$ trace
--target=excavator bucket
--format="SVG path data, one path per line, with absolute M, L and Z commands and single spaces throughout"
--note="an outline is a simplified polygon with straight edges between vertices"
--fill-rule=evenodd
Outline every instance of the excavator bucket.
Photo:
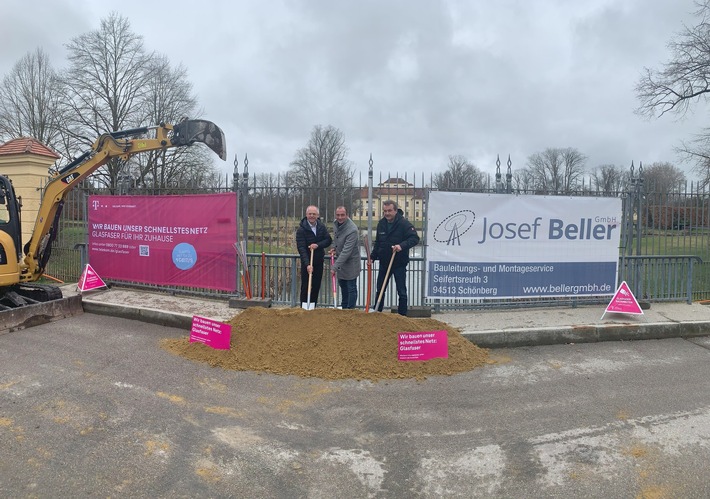
M 205 144 L 219 156 L 222 160 L 226 160 L 226 143 L 224 133 L 217 125 L 210 121 L 204 120 L 185 120 L 173 126 L 173 136 L 172 141 L 175 146 L 185 145 L 189 145 L 195 142 L 200 142 Z

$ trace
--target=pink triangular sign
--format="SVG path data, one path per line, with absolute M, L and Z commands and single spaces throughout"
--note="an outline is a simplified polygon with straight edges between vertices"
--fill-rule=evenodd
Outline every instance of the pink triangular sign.
M 89 264 L 87 264 L 79 280 L 78 286 L 79 292 L 87 291 L 103 287 L 108 287 L 105 283 Z
M 642 315 L 643 312 L 636 299 L 624 280 L 619 286 L 616 292 L 607 307 L 604 313 L 620 313 Z

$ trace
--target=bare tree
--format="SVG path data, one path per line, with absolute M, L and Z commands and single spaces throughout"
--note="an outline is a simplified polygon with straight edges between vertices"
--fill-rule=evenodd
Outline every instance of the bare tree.
M 260 173 L 253 175 L 251 191 L 254 193 L 249 197 L 253 205 L 252 210 L 263 215 L 274 215 L 278 216 L 280 212 L 279 207 L 286 206 L 288 189 L 285 186 L 285 181 L 280 174 L 271 172 L 267 173 Z
M 532 187 L 539 193 L 557 192 L 561 184 L 560 174 L 561 168 L 559 155 L 556 149 L 548 149 L 540 153 L 535 153 L 528 158 L 528 168 L 530 172 Z
M 577 150 L 573 148 L 566 148 L 561 150 L 563 166 L 563 173 L 562 188 L 564 192 L 571 192 L 579 187 L 582 178 L 585 172 L 586 157 Z
M 702 133 L 698 134 L 690 141 L 682 141 L 676 150 L 681 156 L 681 158 L 687 160 L 693 164 L 693 172 L 697 174 L 699 179 L 698 187 L 703 189 L 710 185 L 710 128 L 705 128 Z
M 662 116 L 669 112 L 681 114 L 686 113 L 692 102 L 700 98 L 707 98 L 710 88 L 710 0 L 695 2 L 699 9 L 695 12 L 698 22 L 695 26 L 686 27 L 667 44 L 672 54 L 670 60 L 662 65 L 660 69 L 643 68 L 643 73 L 635 88 L 640 104 L 636 112 L 649 117 Z
M 591 181 L 593 189 L 606 195 L 616 195 L 626 187 L 628 182 L 629 173 L 614 165 L 600 165 L 591 172 Z
M 165 151 L 153 152 L 133 158 L 128 168 L 136 183 L 145 187 L 160 190 L 170 187 L 210 187 L 216 173 L 212 157 L 205 148 L 194 147 L 190 148 L 176 148 Z M 187 78 L 187 70 L 181 65 L 173 69 L 166 57 L 156 55 L 150 61 L 151 66 L 147 71 L 150 76 L 145 83 L 146 88 L 140 103 L 140 109 L 146 114 L 139 120 L 148 126 L 166 122 L 176 123 L 188 116 L 192 118 L 196 117 L 197 98 L 191 93 L 192 87 Z
M 296 152 L 294 159 L 291 163 L 287 178 L 288 186 L 301 189 L 307 198 L 306 203 L 318 205 L 322 214 L 330 215 L 338 204 L 344 205 L 350 213 L 356 192 L 353 185 L 354 171 L 352 164 L 348 157 L 348 150 L 342 132 L 338 129 L 330 125 L 326 127 L 317 124 L 312 130 L 308 144 Z
M 67 148 L 73 149 L 73 154 L 86 150 L 96 137 L 107 132 L 155 126 L 163 122 L 176 123 L 187 117 L 196 118 L 197 101 L 183 65 L 173 68 L 166 57 L 145 50 L 142 37 L 132 31 L 128 20 L 112 12 L 108 17 L 102 20 L 99 29 L 76 37 L 67 45 L 70 65 L 63 77 L 66 90 L 66 112 L 73 119 L 66 128 Z M 94 175 L 95 182 L 114 191 L 118 189 L 125 192 L 126 178 L 131 186 L 157 190 L 212 187 L 223 181 L 215 168 L 212 157 L 202 148 L 179 148 L 168 151 L 158 151 L 132 158 L 127 162 L 118 159 L 112 160 Z
M 643 166 L 643 176 L 646 192 L 664 195 L 680 191 L 686 180 L 685 174 L 678 168 L 672 164 L 667 162 L 656 162 L 647 167 Z
M 432 186 L 440 190 L 477 190 L 483 188 L 485 175 L 473 164 L 465 157 L 461 155 L 449 155 L 447 168 L 444 172 L 435 174 L 432 180 Z
M 272 196 L 276 195 L 284 180 L 279 173 L 274 173 L 271 172 L 267 173 L 260 173 L 255 175 L 254 180 L 254 187 Z
M 644 68 L 642 75 L 636 85 L 635 90 L 640 103 L 635 112 L 649 118 L 660 117 L 668 113 L 684 116 L 693 104 L 710 98 L 710 0 L 696 1 L 697 9 L 694 13 L 698 22 L 692 26 L 685 26 L 668 44 L 671 54 L 670 60 L 662 64 L 659 69 Z M 705 185 L 710 183 L 710 128 L 705 128 L 695 139 L 681 145 L 677 151 L 695 163 L 695 170 Z
M 33 52 L 27 54 L 16 63 L 0 85 L 0 139 L 5 140 L 21 137 L 31 137 L 57 150 L 61 149 L 60 135 L 63 122 L 61 114 L 62 91 L 60 82 L 55 71 L 51 66 L 48 56 L 40 47 Z
M 530 191 L 534 189 L 534 181 L 532 173 L 529 168 L 524 168 L 522 169 L 518 169 L 512 172 L 512 186 L 514 190 L 524 192 Z
M 577 188 L 585 170 L 586 157 L 575 148 L 547 148 L 542 152 L 531 155 L 528 159 L 528 167 L 531 177 L 532 188 L 536 191 L 542 193 L 569 193 Z
M 84 150 L 99 134 L 143 126 L 148 113 L 143 104 L 150 89 L 150 81 L 156 66 L 153 61 L 155 56 L 144 49 L 142 37 L 131 31 L 129 20 L 111 12 L 108 18 L 102 19 L 99 29 L 76 37 L 67 46 L 70 65 L 63 77 L 67 93 L 65 103 L 72 118 L 72 126 L 67 128 L 68 135 L 73 141 L 69 146 Z M 94 177 L 110 188 L 115 189 L 123 167 L 123 161 L 113 159 Z

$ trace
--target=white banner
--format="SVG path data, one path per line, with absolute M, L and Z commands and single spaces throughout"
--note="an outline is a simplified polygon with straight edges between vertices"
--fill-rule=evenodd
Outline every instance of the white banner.
M 539 196 L 442 192 L 434 191 L 429 194 L 427 229 L 427 271 L 426 294 L 427 298 L 524 298 L 544 296 L 567 296 L 612 295 L 616 287 L 622 214 L 622 202 L 620 198 Z

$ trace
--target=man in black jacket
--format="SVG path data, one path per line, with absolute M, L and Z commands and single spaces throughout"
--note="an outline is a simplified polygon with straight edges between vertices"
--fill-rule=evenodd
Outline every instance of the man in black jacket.
M 306 208 L 306 216 L 302 220 L 296 232 L 296 241 L 301 263 L 301 286 L 300 297 L 302 303 L 308 303 L 308 277 L 312 272 L 312 278 L 310 302 L 315 307 L 320 289 L 323 271 L 325 248 L 331 245 L 332 239 L 325 225 L 319 218 L 319 209 L 312 205 Z M 313 265 L 310 264 L 311 249 L 314 249 Z
M 377 290 L 375 300 L 379 297 L 382 289 L 386 289 L 390 281 L 385 283 L 385 277 L 393 252 L 395 254 L 390 273 L 394 276 L 398 297 L 398 314 L 406 316 L 408 303 L 406 283 L 406 268 L 409 262 L 409 249 L 417 245 L 420 240 L 415 228 L 403 215 L 402 210 L 398 209 L 396 201 L 386 199 L 383 203 L 383 218 L 378 222 L 375 242 L 370 256 L 372 260 L 379 260 L 379 269 L 377 281 Z M 379 304 L 378 311 L 383 311 L 384 299 Z

